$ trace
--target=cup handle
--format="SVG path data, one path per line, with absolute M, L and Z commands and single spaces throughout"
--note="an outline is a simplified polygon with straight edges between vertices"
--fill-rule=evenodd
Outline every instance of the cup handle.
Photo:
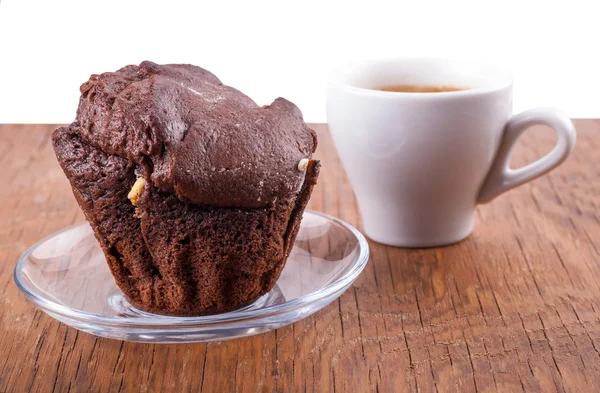
M 541 108 L 528 110 L 512 116 L 505 126 L 499 148 L 491 168 L 479 193 L 477 203 L 487 203 L 500 194 L 538 177 L 550 171 L 563 162 L 573 150 L 576 139 L 575 127 L 568 117 L 555 110 Z M 525 130 L 535 124 L 543 124 L 553 128 L 557 135 L 557 143 L 551 152 L 534 162 L 518 169 L 511 169 L 509 165 L 510 157 L 517 140 Z

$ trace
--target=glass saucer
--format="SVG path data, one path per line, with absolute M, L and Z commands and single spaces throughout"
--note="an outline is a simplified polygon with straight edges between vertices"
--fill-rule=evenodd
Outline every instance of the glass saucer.
M 67 228 L 42 240 L 24 253 L 16 265 L 14 279 L 20 290 L 48 315 L 74 328 L 99 336 L 130 341 L 161 343 L 199 342 L 230 339 L 258 334 L 284 326 L 304 318 L 321 309 L 338 297 L 350 286 L 366 265 L 369 253 L 368 245 L 363 235 L 344 221 L 318 212 L 306 211 L 292 251 L 277 283 L 273 289 L 250 305 L 235 311 L 215 315 L 195 317 L 171 317 L 153 314 L 137 310 L 126 299 L 116 285 L 105 261 L 104 255 L 88 224 L 84 223 Z

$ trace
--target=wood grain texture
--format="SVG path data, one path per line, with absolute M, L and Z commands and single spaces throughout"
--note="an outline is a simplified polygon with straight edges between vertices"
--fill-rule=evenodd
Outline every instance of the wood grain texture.
M 391 248 L 371 242 L 371 261 L 354 286 L 328 307 L 298 323 L 266 334 L 232 341 L 190 345 L 160 345 L 129 343 L 95 337 L 70 328 L 41 313 L 18 291 L 11 276 L 17 257 L 42 237 L 83 219 L 49 144 L 51 125 L 1 125 L 0 133 L 0 392 L 199 392 L 542 392 L 600 392 L 600 121 L 582 120 L 575 122 L 580 136 L 572 158 L 551 174 L 501 196 L 488 205 L 479 207 L 475 233 L 460 245 L 426 250 Z M 317 125 L 322 173 L 309 207 L 337 216 L 360 227 L 360 219 L 353 193 L 341 167 L 324 125 Z M 523 137 L 512 161 L 519 166 L 540 156 L 552 147 L 554 139 L 551 131 L 537 126 Z

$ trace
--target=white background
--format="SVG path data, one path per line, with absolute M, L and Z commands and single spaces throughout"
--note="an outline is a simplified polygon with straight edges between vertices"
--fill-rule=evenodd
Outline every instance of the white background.
M 302 110 L 307 121 L 325 122 L 325 85 L 328 72 L 337 65 L 360 59 L 405 56 L 450 56 L 471 57 L 499 63 L 512 69 L 515 75 L 515 111 L 534 106 L 556 106 L 572 117 L 600 117 L 600 104 L 596 97 L 600 89 L 600 15 L 592 6 L 598 0 L 540 1 L 516 0 L 490 1 L 477 0 L 349 1 L 306 0 L 302 1 L 212 1 L 42 0 L 0 0 L 0 123 L 64 123 L 72 121 L 78 103 L 79 85 L 93 73 L 116 70 L 122 66 L 147 59 L 160 63 L 193 63 L 212 71 L 224 82 L 246 93 L 262 106 L 280 95 L 296 103 Z

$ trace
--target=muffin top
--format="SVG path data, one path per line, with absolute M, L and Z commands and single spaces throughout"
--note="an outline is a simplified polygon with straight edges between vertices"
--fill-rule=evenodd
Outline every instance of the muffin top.
M 81 87 L 81 96 L 75 125 L 82 137 L 105 152 L 126 158 L 134 165 L 139 166 L 145 178 L 162 191 L 173 193 L 181 200 L 197 204 L 224 207 L 259 208 L 271 205 L 279 198 L 287 198 L 297 193 L 302 185 L 305 175 L 300 161 L 311 158 L 317 144 L 315 133 L 304 122 L 300 110 L 292 103 L 282 98 L 276 99 L 271 105 L 260 107 L 248 97 L 237 90 L 222 84 L 215 75 L 197 66 L 179 64 L 161 65 L 146 61 L 137 66 L 129 65 L 115 72 L 93 75 Z

